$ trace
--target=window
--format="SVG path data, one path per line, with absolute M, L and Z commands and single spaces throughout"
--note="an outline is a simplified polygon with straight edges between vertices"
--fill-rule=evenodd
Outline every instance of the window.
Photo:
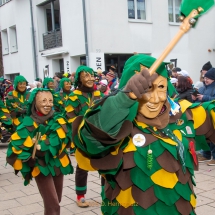
M 7 29 L 3 30 L 2 30 L 1 34 L 2 32 L 2 54 L 4 55 L 9 53 L 8 37 Z
M 181 1 L 183 0 L 168 0 L 168 6 L 169 18 L 169 22 L 177 23 L 180 22 L 178 18 L 179 18 L 180 14 L 180 10 L 179 12 Z
M 128 0 L 128 17 L 129 19 L 133 19 L 146 20 L 146 0 Z
M 58 10 L 54 10 L 54 19 L 55 23 L 54 24 L 56 32 L 58 30 L 60 30 L 60 11 Z M 51 31 L 53 30 L 52 27 L 52 22 L 51 13 L 51 9 L 46 9 L 47 25 L 47 31 Z
M 10 52 L 13 53 L 11 52 L 16 52 L 18 51 L 17 36 L 16 30 L 16 26 L 11 27 L 9 28 L 10 42 Z
M 12 0 L 0 0 L 0 6 L 10 1 Z

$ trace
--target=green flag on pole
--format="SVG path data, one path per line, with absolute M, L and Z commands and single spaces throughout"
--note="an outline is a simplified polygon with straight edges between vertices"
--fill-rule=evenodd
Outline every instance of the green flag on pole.
M 201 12 L 198 16 L 198 17 L 209 10 L 214 4 L 214 0 L 182 0 L 180 7 L 180 9 L 181 13 L 187 17 L 193 9 L 198 9 L 200 6 L 203 10 L 203 12 Z

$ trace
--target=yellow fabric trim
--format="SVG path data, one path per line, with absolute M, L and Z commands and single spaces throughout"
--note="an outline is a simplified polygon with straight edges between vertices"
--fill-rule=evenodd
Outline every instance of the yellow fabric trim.
M 71 112 L 75 109 L 70 105 L 69 105 L 65 107 L 66 112 Z
M 135 122 L 136 122 L 138 126 L 142 127 L 143 129 L 148 127 L 148 125 L 142 122 L 139 122 L 135 120 Z
M 62 158 L 59 159 L 63 167 L 65 167 L 70 163 L 68 157 L 66 153 Z
M 23 103 L 24 103 L 24 96 L 22 94 L 21 97 L 19 99 L 20 102 Z
M 47 136 L 46 134 L 45 134 L 41 136 L 41 140 L 44 140 L 42 141 L 46 140 Z
M 94 96 L 100 96 L 101 95 L 100 91 L 96 90 L 98 91 L 94 91 Z
M 214 110 L 211 110 L 210 112 L 212 119 L 212 121 L 214 129 L 215 129 L 215 114 Z
M 34 143 L 33 142 L 31 138 L 29 137 L 31 136 L 28 136 L 23 144 L 24 146 L 29 147 L 33 146 Z
M 78 95 L 82 95 L 82 92 L 79 90 L 74 90 L 73 93 Z
M 18 92 L 14 90 L 13 92 L 13 96 L 16 97 L 18 97 Z
M 205 109 L 201 106 L 191 109 L 192 115 L 193 115 L 194 125 L 194 129 L 197 129 L 199 127 L 205 122 L 206 118 L 206 113 Z
M 194 195 L 192 193 L 190 197 L 191 198 L 190 202 L 193 208 L 194 207 L 195 209 L 196 205 L 196 199 Z
M 22 168 L 22 161 L 18 159 L 17 159 L 13 165 L 13 168 L 16 170 L 21 170 Z
M 16 132 L 12 134 L 11 137 L 12 140 L 20 140 L 21 139 L 17 132 Z
M 59 128 L 55 131 L 59 134 L 58 135 L 61 139 L 66 137 L 65 131 L 64 131 L 62 127 Z
M 129 187 L 129 188 L 125 190 L 121 190 L 119 194 L 116 198 L 117 201 L 119 202 L 120 206 L 124 206 L 122 207 L 127 208 L 135 203 L 135 201 L 132 196 L 132 192 L 131 191 L 132 187 Z
M 37 128 L 38 126 L 36 122 L 33 122 L 34 127 Z
M 182 141 L 182 135 L 180 131 L 178 130 L 174 130 L 173 132 L 177 138 L 181 141 Z
M 121 143 L 114 147 L 116 149 L 113 151 L 111 151 L 111 154 L 115 156 L 116 155 L 117 155 L 120 147 L 124 139 L 120 142 Z
M 153 134 L 154 136 L 162 140 L 166 143 L 170 144 L 171 145 L 177 145 L 177 143 L 171 139 L 169 138 L 161 138 L 160 136 Z
M 31 174 L 32 174 L 32 177 L 35 177 L 39 175 L 40 173 L 39 167 L 35 166 L 37 167 L 34 167 L 34 168 Z
M 184 113 L 188 107 L 189 107 L 193 104 L 186 100 L 180 100 L 179 103 L 181 107 L 181 112 Z
M 78 98 L 76 95 L 74 96 L 70 96 L 69 99 L 73 101 L 77 100 Z
M 17 150 L 13 147 L 12 146 L 12 151 L 16 154 L 21 154 L 22 152 L 22 150 Z
M 62 105 L 64 103 L 61 101 L 57 102 Z
M 78 164 L 80 168 L 88 171 L 97 171 L 97 169 L 93 168 L 93 167 L 90 162 L 90 159 L 89 158 L 84 156 L 79 149 L 76 149 L 75 153 L 75 157 Z
M 132 139 L 130 138 L 129 142 L 128 143 L 128 144 L 123 151 L 123 153 L 134 151 L 136 151 L 137 150 L 134 144 L 133 143 Z
M 75 117 L 70 119 L 69 118 L 68 122 L 71 123 L 77 118 Z
M 3 119 L 8 118 L 5 116 L 0 117 Z
M 75 146 L 73 142 L 71 142 L 71 148 L 75 148 Z
M 62 118 L 56 120 L 60 123 L 58 124 L 66 124 L 66 121 Z
M 13 125 L 14 123 L 17 127 L 20 123 L 20 122 L 18 118 L 14 118 L 13 121 Z
M 10 113 L 9 112 L 7 108 L 2 108 L 2 111 L 6 113 Z
M 171 189 L 175 186 L 178 181 L 178 179 L 175 173 L 171 173 L 164 170 L 165 169 L 161 169 L 159 170 L 152 175 L 151 176 L 151 180 L 156 184 L 163 187 L 167 188 L 171 188 Z
M 78 134 L 79 140 L 81 141 L 82 145 L 83 143 L 80 133 L 81 128 L 84 126 L 84 122 L 86 121 L 82 120 L 81 124 L 79 126 L 78 130 Z
M 63 143 L 60 150 L 59 149 L 59 154 L 61 154 L 64 149 L 67 145 L 68 144 Z

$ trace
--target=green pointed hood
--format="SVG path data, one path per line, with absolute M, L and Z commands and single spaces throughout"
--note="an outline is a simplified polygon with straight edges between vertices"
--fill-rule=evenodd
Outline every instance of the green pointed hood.
M 68 78 L 62 78 L 60 81 L 60 86 L 62 90 L 64 87 L 64 82 L 70 82 L 71 84 L 71 80 Z
M 80 73 L 84 71 L 90 73 L 90 74 L 94 74 L 94 72 L 92 68 L 85 66 L 81 65 L 83 66 L 79 66 L 76 71 L 75 76 L 75 80 L 74 87 L 76 88 L 78 85 Z
M 120 84 L 119 87 L 120 89 L 124 87 L 130 78 L 138 72 L 142 71 L 141 70 L 141 65 L 146 67 L 149 68 L 153 65 L 152 64 L 156 61 L 156 59 L 148 55 L 140 54 L 138 54 L 131 57 L 126 61 L 123 71 L 122 76 L 120 80 Z M 168 72 L 165 66 L 166 63 L 163 62 L 158 68 L 156 71 L 158 74 L 166 78 L 167 78 L 168 86 L 168 92 L 170 96 L 175 92 L 175 90 L 174 86 L 170 83 L 170 79 L 168 75 Z
M 26 82 L 26 86 L 28 82 L 27 81 L 24 76 L 19 75 L 15 77 L 14 83 L 14 87 L 15 91 L 18 85 L 18 83 L 22 82 Z
M 55 83 L 53 82 L 55 81 L 51 78 L 48 77 L 44 78 L 44 80 L 42 86 L 43 84 L 43 88 L 48 88 L 48 84 L 51 82 Z

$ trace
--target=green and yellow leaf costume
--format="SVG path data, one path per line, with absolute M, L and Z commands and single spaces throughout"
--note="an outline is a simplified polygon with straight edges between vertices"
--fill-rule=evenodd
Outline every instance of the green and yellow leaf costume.
M 73 173 L 73 168 L 71 164 L 70 159 L 68 155 L 67 150 L 71 143 L 71 126 L 63 116 L 58 113 L 54 113 L 52 117 L 45 122 L 45 125 L 36 123 L 30 116 L 26 116 L 23 120 L 22 124 L 18 126 L 16 131 L 11 137 L 11 141 L 9 144 L 7 152 L 7 162 L 12 165 L 16 173 L 21 172 L 25 180 L 24 183 L 25 185 L 29 184 L 30 180 L 40 174 L 42 174 L 46 176 L 50 174 L 53 176 L 59 175 L 61 173 L 64 175 Z M 36 155 L 36 164 L 34 168 L 29 168 L 28 161 L 32 155 L 34 144 L 34 140 L 36 133 L 43 128 L 43 132 L 41 138 L 38 143 L 41 147 L 41 150 L 37 150 Z M 39 88 L 33 91 L 46 91 L 43 89 L 39 89 Z M 31 104 L 28 109 L 28 115 L 30 115 L 29 110 L 31 110 Z M 29 101 L 34 101 L 30 97 Z
M 21 93 L 17 91 L 17 87 L 19 82 L 26 82 L 27 84 L 27 80 L 22 76 L 16 76 L 15 80 L 14 81 L 14 90 L 8 93 L 6 100 L 6 105 L 10 113 L 13 123 L 13 124 L 16 128 L 20 123 L 22 123 L 24 117 L 26 113 L 28 100 L 30 95 L 30 92 L 26 91 L 23 93 Z
M 73 141 L 76 146 L 76 158 L 80 168 L 91 171 L 97 171 L 106 178 L 106 183 L 102 196 L 103 200 L 102 207 L 102 211 L 104 215 L 119 215 L 123 214 L 136 215 L 166 215 L 167 213 L 172 215 L 185 214 L 195 215 L 196 197 L 193 189 L 194 181 L 194 169 L 198 169 L 198 161 L 195 151 L 195 144 L 204 143 L 198 147 L 202 148 L 207 146 L 206 139 L 214 141 L 215 129 L 215 102 L 209 102 L 202 104 L 193 104 L 184 100 L 180 101 L 181 110 L 179 114 L 170 116 L 168 112 L 165 113 L 163 120 L 152 119 L 148 121 L 149 124 L 137 117 L 138 102 L 130 99 L 125 93 L 120 92 L 115 96 L 111 96 L 101 103 L 96 105 L 87 112 L 84 117 L 77 117 L 73 123 Z M 153 57 L 141 55 L 137 55 L 127 61 L 124 69 L 120 87 L 124 86 L 130 77 L 141 70 L 140 64 L 149 68 L 154 61 Z M 134 144 L 135 134 L 144 136 L 142 147 Z M 159 74 L 165 76 L 167 73 L 164 64 L 159 67 Z M 158 127 L 152 126 L 155 120 L 160 123 Z M 172 90 L 171 85 L 169 85 L 169 94 Z M 166 121 L 167 126 L 163 126 Z M 168 106 L 168 102 L 164 103 Z

